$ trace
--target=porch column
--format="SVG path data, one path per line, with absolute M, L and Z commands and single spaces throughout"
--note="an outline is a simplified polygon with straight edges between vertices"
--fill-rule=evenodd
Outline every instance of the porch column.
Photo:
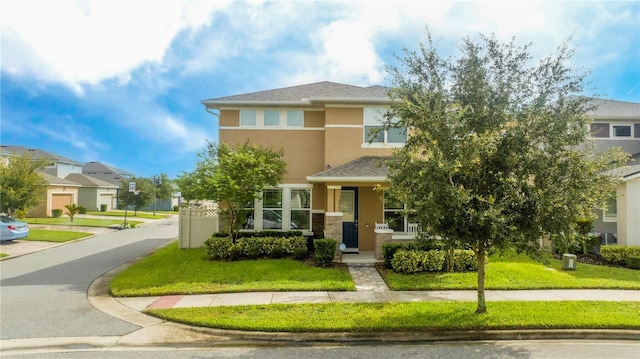
M 376 260 L 384 260 L 384 254 L 382 250 L 383 244 L 392 242 L 392 236 L 394 232 L 392 229 L 380 229 L 376 228 L 374 231 L 375 235 L 375 256 Z
M 343 212 L 325 212 L 325 238 L 331 238 L 337 241 L 337 245 L 336 256 L 339 256 L 339 247 L 342 242 L 343 238 L 342 228 L 342 224 Z

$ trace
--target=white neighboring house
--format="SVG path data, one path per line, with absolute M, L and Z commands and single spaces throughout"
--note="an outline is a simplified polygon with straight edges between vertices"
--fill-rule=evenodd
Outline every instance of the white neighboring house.
M 599 211 L 597 220 L 594 224 L 594 231 L 601 233 L 606 241 L 610 242 L 617 237 L 617 244 L 640 246 L 640 103 L 616 101 L 612 100 L 594 100 L 598 106 L 597 110 L 587 114 L 592 118 L 591 132 L 596 142 L 596 151 L 602 151 L 614 147 L 619 147 L 632 156 L 631 160 L 621 170 L 623 181 L 616 189 L 616 197 L 607 203 L 606 209 Z

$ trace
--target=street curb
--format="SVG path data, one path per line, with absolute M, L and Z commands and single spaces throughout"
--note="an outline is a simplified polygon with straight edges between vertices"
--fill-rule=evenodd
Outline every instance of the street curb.
M 287 342 L 294 343 L 357 343 L 378 342 L 393 343 L 459 341 L 525 340 L 619 340 L 640 341 L 640 330 L 608 329 L 545 329 L 477 330 L 409 332 L 348 332 L 326 333 L 262 332 L 255 332 L 197 327 L 163 320 L 140 312 L 123 304 L 110 295 L 109 286 L 112 279 L 122 271 L 161 248 L 173 244 L 175 239 L 165 244 L 111 270 L 95 280 L 90 286 L 88 292 L 88 299 L 93 306 L 107 314 L 141 327 L 142 328 L 122 337 L 118 344 L 125 346 L 133 346 L 153 344 L 184 345 L 204 345 L 223 342 L 238 341 L 258 342 L 274 344 Z

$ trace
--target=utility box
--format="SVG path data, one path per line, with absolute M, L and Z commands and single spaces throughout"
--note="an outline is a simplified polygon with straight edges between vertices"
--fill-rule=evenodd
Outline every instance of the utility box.
M 576 255 L 572 254 L 563 254 L 562 259 L 562 269 L 567 270 L 575 270 L 576 268 L 577 259 Z

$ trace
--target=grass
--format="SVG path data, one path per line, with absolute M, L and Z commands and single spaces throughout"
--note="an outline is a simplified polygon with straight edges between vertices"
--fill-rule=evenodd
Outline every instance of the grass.
M 163 248 L 119 274 L 111 283 L 111 293 L 115 296 L 145 296 L 179 294 L 197 294 L 260 291 L 339 291 L 354 290 L 355 286 L 346 268 L 337 268 L 327 269 L 311 266 L 301 262 L 289 259 L 249 260 L 230 262 L 209 261 L 203 249 L 178 249 L 176 243 Z
M 156 211 L 156 216 L 151 213 L 138 211 L 137 214 L 133 211 L 127 211 L 127 218 L 133 218 L 156 219 L 162 219 L 167 217 L 173 214 L 177 214 L 177 212 L 162 212 Z M 107 216 L 120 217 L 124 217 L 125 211 L 107 211 L 103 212 L 95 211 L 87 211 L 86 214 L 90 215 Z
M 86 237 L 93 235 L 92 233 L 71 231 L 45 230 L 31 228 L 28 237 L 22 239 L 25 240 L 33 241 L 56 242 L 65 242 L 74 240 Z
M 108 219 L 86 218 L 81 218 L 75 217 L 73 222 L 71 222 L 69 216 L 63 217 L 41 218 L 26 218 L 23 220 L 30 224 L 57 225 L 77 226 L 96 227 L 108 227 L 115 224 L 122 224 L 124 220 L 120 219 L 114 219 L 112 220 Z M 127 220 L 128 224 L 135 225 L 142 223 L 141 221 L 131 221 Z
M 559 301 L 555 302 L 492 302 L 487 304 L 488 313 L 481 315 L 475 314 L 476 304 L 471 302 L 370 303 L 287 304 L 221 307 L 181 308 L 146 310 L 148 314 L 171 321 L 192 325 L 222 329 L 277 332 L 378 332 L 458 330 L 523 329 L 640 329 L 640 302 L 607 302 L 587 301 L 575 302 Z
M 548 267 L 523 255 L 518 256 L 510 255 L 505 257 L 493 256 L 486 267 L 485 287 L 490 290 L 495 289 L 513 290 L 536 289 L 640 289 L 640 272 L 636 270 L 578 263 L 575 270 L 562 270 L 562 261 L 551 259 Z M 390 289 L 402 291 L 421 290 L 452 290 L 477 289 L 477 272 L 461 273 L 425 273 L 406 275 L 387 270 L 382 270 L 382 275 Z

